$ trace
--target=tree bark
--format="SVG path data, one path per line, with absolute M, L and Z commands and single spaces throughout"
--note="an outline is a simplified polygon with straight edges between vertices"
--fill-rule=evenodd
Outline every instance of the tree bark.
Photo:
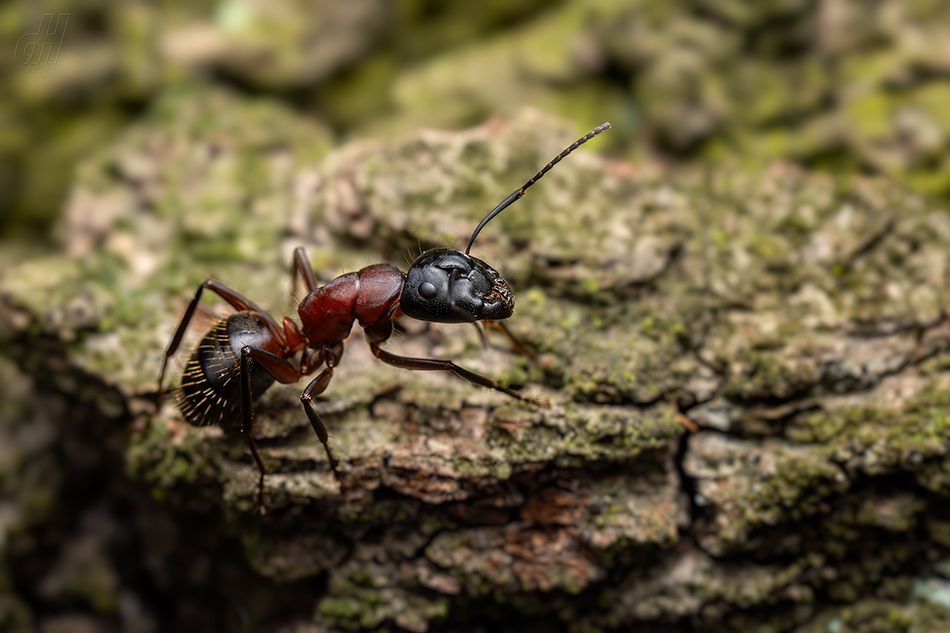
M 58 440 L 35 449 L 4 480 L 18 484 L 16 522 L 28 531 L 49 524 L 56 512 L 26 513 L 44 491 L 75 516 L 93 516 L 50 552 L 16 539 L 7 544 L 8 561 L 34 565 L 6 570 L 28 597 L 42 591 L 104 626 L 119 626 L 123 598 L 139 605 L 143 630 L 183 627 L 231 628 L 240 609 L 263 630 L 468 630 L 477 627 L 600 630 L 637 625 L 645 630 L 776 631 L 872 630 L 876 623 L 912 622 L 921 630 L 944 630 L 950 619 L 936 604 L 950 591 L 943 579 L 950 541 L 948 429 L 950 324 L 946 318 L 950 223 L 946 215 L 883 181 L 810 175 L 785 164 L 762 170 L 678 171 L 597 158 L 585 148 L 566 159 L 480 234 L 472 252 L 505 274 L 518 300 L 509 328 L 542 362 L 515 353 L 500 336 L 485 353 L 471 328 L 407 321 L 388 347 L 405 355 L 446 358 L 551 402 L 535 408 L 448 376 L 399 370 L 377 362 L 355 332 L 319 408 L 341 462 L 342 484 L 335 481 L 298 400 L 305 383 L 272 387 L 255 406 L 255 436 L 266 468 L 266 518 L 256 515 L 256 467 L 237 432 L 187 426 L 168 399 L 157 415 L 152 408 L 161 356 L 193 292 L 207 275 L 220 280 L 281 317 L 295 314 L 288 268 L 294 246 L 305 245 L 321 283 L 378 261 L 405 267 L 421 247 L 461 246 L 484 215 L 574 138 L 565 125 L 534 112 L 461 132 L 422 131 L 397 140 L 353 142 L 331 151 L 323 129 L 275 105 L 205 92 L 168 97 L 150 117 L 84 163 L 60 225 L 64 254 L 23 263 L 0 277 L 0 313 L 10 381 L 27 381 L 42 422 Z M 86 496 L 67 498 L 77 458 L 66 455 L 70 441 L 91 445 Z M 209 299 L 171 369 L 177 376 L 194 343 L 226 309 Z M 60 482 L 32 485 L 28 475 L 46 454 Z M 95 592 L 78 592 L 62 579 L 90 580 L 89 567 L 101 570 Z M 196 616 L 198 585 L 211 613 Z M 6 428 L 11 437 L 28 418 L 14 415 Z

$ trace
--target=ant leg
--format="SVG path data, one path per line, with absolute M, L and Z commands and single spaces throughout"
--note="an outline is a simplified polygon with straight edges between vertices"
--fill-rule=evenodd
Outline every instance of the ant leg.
M 487 327 L 484 321 L 480 323 L 478 322 L 472 322 L 472 324 L 476 330 L 479 336 L 483 353 L 487 353 L 489 350 L 489 343 L 487 337 Z
M 301 402 L 314 430 L 324 447 L 329 461 L 330 467 L 337 481 L 341 481 L 341 477 L 338 471 L 338 460 L 333 454 L 329 445 L 329 439 L 326 427 L 316 410 L 313 399 L 323 393 L 329 384 L 333 374 L 333 365 L 329 365 L 306 387 L 300 397 Z
M 258 494 L 258 508 L 261 515 L 266 515 L 266 508 L 263 501 L 265 469 L 252 436 L 253 422 L 252 396 L 250 382 L 250 348 L 246 346 L 241 349 L 241 363 L 240 367 L 241 379 L 242 405 L 243 422 L 241 431 L 244 436 L 259 471 Z
M 176 331 L 165 352 L 160 372 L 156 400 L 156 412 L 160 409 L 164 393 L 164 378 L 169 360 L 177 351 L 189 324 L 195 313 L 203 291 L 207 289 L 215 293 L 238 311 L 250 311 L 258 314 L 264 318 L 269 328 L 281 345 L 285 347 L 285 339 L 284 332 L 273 318 L 266 312 L 249 299 L 225 285 L 213 279 L 208 279 L 199 286 L 183 316 Z
M 381 349 L 377 343 L 370 342 L 370 346 L 373 353 L 379 360 L 394 366 L 413 370 L 434 371 L 445 371 L 450 372 L 472 384 L 500 391 L 512 397 L 537 406 L 549 406 L 547 399 L 536 399 L 521 394 L 502 385 L 494 380 L 461 367 L 449 360 L 428 359 L 405 357 L 389 353 Z
M 292 292 L 293 294 L 298 277 L 302 277 L 307 289 L 308 294 L 317 289 L 317 280 L 309 260 L 303 247 L 297 247 L 294 251 L 291 268 L 292 282 Z
M 287 384 L 298 381 L 300 375 L 294 366 L 286 360 L 265 350 L 244 346 L 241 350 L 241 366 L 242 426 L 241 431 L 244 436 L 260 474 L 258 488 L 258 507 L 261 515 L 266 515 L 266 508 L 263 502 L 265 469 L 252 436 L 253 428 L 253 413 L 252 392 L 250 382 L 252 363 L 257 362 L 280 383 Z
M 549 360 L 538 355 L 524 346 L 511 332 L 503 322 L 499 321 L 482 321 L 485 328 L 492 327 L 501 330 L 508 339 L 513 348 L 516 353 L 526 356 L 538 365 L 545 369 L 551 369 L 552 364 Z

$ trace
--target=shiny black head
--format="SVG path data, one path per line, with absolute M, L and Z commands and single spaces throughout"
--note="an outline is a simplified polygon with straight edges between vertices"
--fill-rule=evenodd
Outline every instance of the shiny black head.
M 474 322 L 480 320 L 502 320 L 512 315 L 514 308 L 514 297 L 506 281 L 493 268 L 483 261 L 454 249 L 436 248 L 422 253 L 413 263 L 407 273 L 399 307 L 408 316 L 429 322 L 454 323 Z

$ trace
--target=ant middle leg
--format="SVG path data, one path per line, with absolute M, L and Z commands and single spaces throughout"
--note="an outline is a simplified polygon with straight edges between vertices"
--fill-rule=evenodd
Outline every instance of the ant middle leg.
M 257 498 L 259 512 L 262 516 L 267 514 L 263 499 L 264 491 L 264 479 L 266 470 L 261 459 L 252 435 L 253 429 L 253 397 L 251 383 L 251 375 L 257 363 L 279 382 L 283 384 L 289 384 L 297 381 L 300 377 L 299 371 L 287 360 L 265 350 L 244 346 L 241 350 L 240 374 L 241 382 L 242 414 L 242 424 L 241 431 L 247 442 L 250 451 L 259 471 L 258 493 Z
M 331 470 L 336 480 L 340 483 L 341 479 L 338 469 L 339 462 L 331 450 L 329 443 L 329 438 L 326 426 L 316 410 L 313 399 L 323 393 L 327 388 L 333 375 L 333 366 L 328 362 L 327 366 L 305 389 L 300 397 L 301 403 L 316 434 L 323 445 L 326 452 Z

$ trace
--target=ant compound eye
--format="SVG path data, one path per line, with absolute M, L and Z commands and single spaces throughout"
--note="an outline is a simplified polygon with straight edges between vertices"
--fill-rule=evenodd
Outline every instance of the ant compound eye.
M 421 284 L 418 289 L 418 293 L 423 299 L 430 300 L 434 299 L 437 295 L 438 291 L 434 284 L 428 281 Z

